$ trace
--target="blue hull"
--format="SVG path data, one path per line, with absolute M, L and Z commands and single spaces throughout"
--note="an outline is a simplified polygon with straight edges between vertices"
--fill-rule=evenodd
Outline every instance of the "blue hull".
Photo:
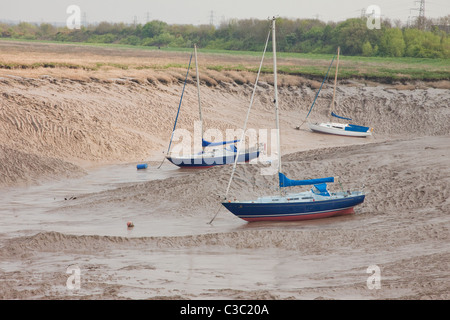
M 339 199 L 335 199 L 307 202 L 266 203 L 230 202 L 221 203 L 231 212 L 238 217 L 249 222 L 254 221 L 289 221 L 313 219 L 324 218 L 339 215 L 350 214 L 354 212 L 353 207 L 360 204 L 364 201 L 365 195 L 358 195 Z
M 170 162 L 180 167 L 185 168 L 208 168 L 213 166 L 229 164 L 234 164 L 236 155 L 230 155 L 228 156 L 211 157 L 197 158 L 191 158 L 182 160 L 170 157 L 166 157 Z M 239 155 L 238 162 L 247 162 L 251 160 L 259 157 L 260 151 L 251 152 Z

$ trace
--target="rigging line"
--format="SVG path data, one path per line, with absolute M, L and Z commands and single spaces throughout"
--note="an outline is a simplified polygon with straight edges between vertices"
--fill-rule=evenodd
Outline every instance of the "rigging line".
M 316 95 L 308 113 L 305 119 L 301 124 L 301 125 L 297 127 L 297 129 L 301 129 L 300 128 L 306 121 L 312 110 L 313 106 L 314 106 L 318 96 L 321 90 L 324 83 L 328 77 L 329 72 L 333 63 L 335 58 L 336 58 L 336 55 L 335 55 L 332 60 L 326 74 Z
M 222 207 L 223 206 L 220 206 L 211 220 L 208 224 L 212 224 L 213 220 L 215 219 L 219 212 Z
M 226 190 L 225 199 L 227 198 L 228 194 L 236 167 L 241 147 L 243 141 L 246 128 L 251 108 L 253 104 L 254 97 L 258 82 L 263 63 L 269 40 L 271 32 L 271 28 L 269 30 L 262 57 L 260 65 L 253 90 L 249 107 L 241 136 L 237 149 L 232 171 L 228 185 Z M 221 205 L 209 223 L 211 225 L 222 207 Z
M 201 104 L 200 91 L 200 87 L 199 72 L 197 58 L 197 47 L 195 43 L 194 46 L 195 59 L 196 69 L 196 73 L 197 91 L 198 100 L 199 112 L 199 118 L 201 125 L 201 140 L 203 143 L 203 121 Z
M 241 138 L 238 144 L 237 153 L 234 163 L 232 172 L 226 191 L 225 198 L 227 197 L 231 183 L 236 167 L 239 154 L 244 138 L 246 128 L 249 117 L 250 112 L 253 104 L 255 94 L 258 83 L 259 78 L 263 63 L 264 59 L 264 57 L 268 44 L 270 36 L 271 30 L 269 30 L 268 36 L 266 41 L 264 50 L 260 64 L 260 65 L 256 79 L 251 98 L 250 104 L 248 109 L 247 116 L 245 121 L 243 130 L 241 136 Z
M 333 91 L 333 95 L 330 109 L 330 113 L 329 118 L 330 116 L 330 123 L 332 119 L 332 115 L 335 105 L 335 97 L 337 81 L 338 72 L 339 62 L 340 47 L 338 45 L 337 54 L 337 64 L 335 70 L 335 74 Z
M 243 181 L 244 183 L 249 182 L 253 184 L 254 185 L 256 185 L 256 182 L 253 182 L 245 176 L 245 173 L 244 176 L 245 179 L 239 178 L 234 178 L 235 180 L 237 179 Z M 212 224 L 213 220 L 215 219 L 218 214 L 220 210 L 223 206 L 221 205 L 213 217 L 208 224 Z
M 340 179 L 340 176 L 338 176 L 337 179 L 339 184 L 341 188 L 341 191 L 344 192 L 345 192 Z
M 172 141 L 176 126 L 181 106 L 182 101 L 189 72 L 193 54 L 191 52 L 191 54 L 187 71 L 181 95 L 177 113 L 173 129 L 167 152 L 167 156 L 169 153 Z M 165 159 L 165 156 L 163 160 L 161 163 L 158 167 L 158 169 L 160 168 L 163 163 Z
M 277 19 L 273 16 L 272 25 L 272 39 L 273 57 L 273 61 L 274 91 L 274 98 L 275 116 L 276 122 L 277 142 L 278 164 L 278 177 L 281 172 L 281 147 L 280 136 L 279 115 L 279 104 L 278 97 L 277 74 L 278 74 L 277 67 L 277 60 L 276 53 L 277 55 L 276 44 L 276 28 L 275 24 Z M 283 189 L 279 186 L 280 197 Z

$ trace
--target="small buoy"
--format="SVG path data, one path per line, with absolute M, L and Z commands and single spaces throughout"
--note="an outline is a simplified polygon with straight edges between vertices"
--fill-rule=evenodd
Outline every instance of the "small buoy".
M 132 221 L 128 221 L 127 223 L 127 227 L 129 228 L 133 228 L 134 226 L 133 222 Z
M 146 169 L 147 168 L 147 164 L 138 164 L 137 167 L 138 171 L 140 169 Z

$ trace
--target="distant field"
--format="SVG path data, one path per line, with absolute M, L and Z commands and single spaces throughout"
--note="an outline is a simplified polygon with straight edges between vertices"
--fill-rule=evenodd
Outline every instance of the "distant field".
M 146 47 L 109 44 L 90 44 L 0 40 L 0 70 L 22 70 L 22 74 L 27 70 L 32 74 L 38 71 L 40 73 L 54 69 L 75 71 L 100 73 L 105 70 L 110 73 L 127 71 L 127 75 L 133 72 L 141 73 L 147 70 L 172 70 L 186 69 L 192 49 Z M 370 57 L 340 56 L 339 79 L 365 79 L 384 82 L 416 80 L 432 81 L 445 80 L 450 80 L 450 59 L 387 58 Z M 199 68 L 218 72 L 235 71 L 256 72 L 260 61 L 262 52 L 251 52 L 216 50 L 210 50 L 199 48 Z M 290 53 L 277 53 L 278 59 L 278 69 L 281 74 L 300 76 L 319 80 L 323 78 L 334 55 Z M 272 69 L 272 52 L 267 52 L 263 72 L 270 73 Z M 330 78 L 334 72 L 335 63 L 330 72 Z

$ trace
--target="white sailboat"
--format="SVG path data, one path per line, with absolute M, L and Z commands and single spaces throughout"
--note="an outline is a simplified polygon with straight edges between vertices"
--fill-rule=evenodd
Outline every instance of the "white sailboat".
M 316 132 L 339 135 L 345 136 L 362 137 L 366 137 L 372 135 L 373 128 L 353 124 L 349 123 L 341 123 L 332 121 L 332 117 L 339 119 L 351 121 L 353 119 L 337 115 L 334 111 L 335 103 L 335 97 L 337 81 L 338 70 L 339 64 L 339 57 L 340 49 L 338 46 L 337 55 L 337 60 L 334 83 L 333 96 L 332 101 L 330 107 L 330 121 L 326 122 L 313 123 L 309 123 L 309 126 L 312 131 Z

